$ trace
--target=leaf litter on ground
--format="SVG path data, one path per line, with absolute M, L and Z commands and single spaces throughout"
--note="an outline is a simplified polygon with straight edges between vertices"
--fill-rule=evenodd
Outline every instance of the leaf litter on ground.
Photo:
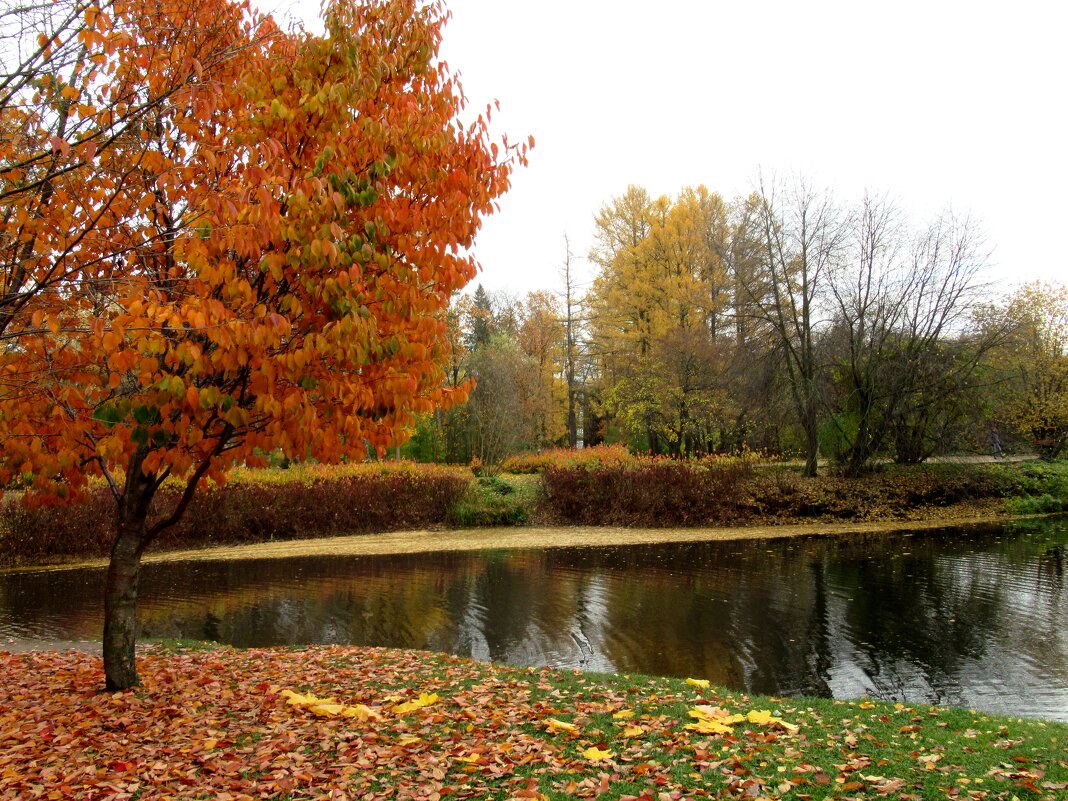
M 154 645 L 139 657 L 143 686 L 131 692 L 104 694 L 100 659 L 80 652 L 0 654 L 0 799 L 301 799 L 594 798 L 655 801 L 702 798 L 740 799 L 949 799 L 953 801 L 1051 801 L 1068 797 L 1068 724 L 1000 718 L 968 711 L 876 702 L 756 698 L 685 680 L 506 667 L 424 652 L 337 646 L 293 650 L 169 649 Z

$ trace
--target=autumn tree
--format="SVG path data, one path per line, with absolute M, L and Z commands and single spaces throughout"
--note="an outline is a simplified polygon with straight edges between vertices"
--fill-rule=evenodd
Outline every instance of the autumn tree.
M 190 110 L 203 104 L 213 91 L 207 77 L 227 73 L 241 50 L 252 47 L 272 29 L 242 21 L 228 10 L 216 16 L 214 3 L 197 0 L 186 4 L 61 0 L 50 3 L 12 4 L 0 16 L 0 58 L 4 64 L 0 85 L 0 313 L 0 338 L 17 338 L 35 327 L 24 315 L 32 303 L 34 312 L 49 312 L 54 326 L 62 319 L 70 284 L 108 280 L 115 261 L 133 253 L 117 251 L 122 223 L 150 211 L 167 186 L 153 182 L 183 159 L 176 131 L 196 124 Z
M 536 368 L 536 381 L 532 383 L 528 400 L 535 422 L 536 439 L 532 444 L 537 447 L 554 445 L 566 436 L 568 398 L 573 398 L 568 389 L 575 385 L 567 383 L 567 328 L 556 296 L 546 289 L 528 293 L 519 306 L 517 345 Z
M 910 232 L 900 211 L 886 199 L 868 195 L 850 217 L 844 259 L 832 265 L 828 283 L 835 323 L 827 335 L 828 356 L 834 360 L 834 384 L 838 393 L 836 438 L 841 444 L 838 455 L 849 473 L 859 474 L 876 454 L 892 447 L 899 461 L 913 464 L 934 453 L 967 408 L 962 400 L 985 352 L 995 343 L 996 337 L 966 330 L 983 288 L 978 279 L 986 259 L 975 223 L 946 213 L 923 229 Z
M 583 358 L 584 325 L 586 321 L 582 312 L 583 303 L 573 263 L 575 257 L 571 250 L 568 238 L 565 234 L 565 257 L 560 272 L 563 288 L 560 294 L 563 316 L 562 369 L 566 390 L 566 423 L 568 448 L 578 447 L 580 384 L 583 373 L 582 366 L 589 363 Z
M 137 52 L 130 84 L 146 94 L 158 75 L 188 64 L 195 74 L 181 103 L 159 103 L 115 154 L 111 170 L 150 189 L 133 213 L 104 215 L 95 253 L 107 272 L 65 287 L 50 304 L 36 301 L 24 309 L 32 322 L 2 359 L 5 378 L 23 383 L 16 399 L 7 398 L 0 414 L 4 476 L 29 476 L 36 494 L 56 498 L 84 487 L 87 475 L 100 475 L 116 501 L 114 541 L 106 582 L 104 652 L 107 687 L 121 690 L 139 682 L 134 661 L 137 584 L 141 555 L 158 533 L 179 520 L 203 477 L 222 483 L 230 466 L 261 464 L 264 451 L 336 462 L 392 445 L 418 415 L 464 395 L 444 381 L 448 331 L 443 313 L 453 292 L 474 277 L 475 265 L 465 252 L 526 148 L 491 143 L 484 117 L 461 125 L 462 89 L 436 57 L 446 13 L 441 4 L 399 0 L 335 0 L 324 9 L 325 35 L 287 34 L 228 0 L 144 4 L 144 15 L 110 46 Z M 108 103 L 114 75 L 106 70 L 93 78 L 93 91 Z M 179 488 L 174 506 L 157 509 L 158 492 L 166 481 Z M 195 54 L 210 39 L 212 51 L 234 55 L 205 65 Z M 41 227 L 58 232 L 66 218 L 43 208 Z M 83 196 L 110 190 L 97 185 L 95 169 L 80 186 Z M 156 30 L 174 37 L 165 50 L 150 42 Z
M 982 325 L 1007 331 L 1004 340 L 991 355 L 991 363 L 998 378 L 999 414 L 1034 443 L 1045 456 L 1054 457 L 1063 451 L 1068 434 L 1068 286 L 1036 282 L 1022 286 L 1005 303 L 988 307 L 980 315 Z
M 782 353 L 782 359 L 795 416 L 804 436 L 805 476 L 816 476 L 818 462 L 821 408 L 821 364 L 818 350 L 819 302 L 831 266 L 841 255 L 845 233 L 842 212 L 829 195 L 815 191 L 801 179 L 793 182 L 761 182 L 753 221 L 760 243 L 755 253 L 757 261 L 753 272 L 736 276 L 747 313 L 771 330 Z
M 483 470 L 490 474 L 498 473 L 505 458 L 515 453 L 532 448 L 537 444 L 542 417 L 539 413 L 540 375 L 534 359 L 522 351 L 514 340 L 504 335 L 499 335 L 473 353 L 470 362 L 470 370 L 475 383 L 467 403 L 472 454 L 481 464 Z
M 674 200 L 664 197 L 651 200 L 642 190 L 633 188 L 604 208 L 597 217 L 598 246 L 590 256 L 601 268 L 589 297 L 593 349 L 600 362 L 601 395 L 631 436 L 655 452 L 679 453 L 708 446 L 709 438 L 695 432 L 713 427 L 704 415 L 723 410 L 700 395 L 711 390 L 721 369 L 714 364 L 715 343 L 727 335 L 730 294 L 722 252 L 727 230 L 728 207 L 719 196 L 702 187 L 686 189 Z

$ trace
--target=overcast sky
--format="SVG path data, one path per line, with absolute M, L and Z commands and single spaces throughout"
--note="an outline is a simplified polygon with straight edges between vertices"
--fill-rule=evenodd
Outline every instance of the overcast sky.
M 537 144 L 496 214 L 487 220 L 475 249 L 486 288 L 515 292 L 559 288 L 565 232 L 576 255 L 584 258 L 592 242 L 594 214 L 633 183 L 655 195 L 675 195 L 683 186 L 703 184 L 729 198 L 749 191 L 759 174 L 803 177 L 849 201 L 868 188 L 889 195 L 919 221 L 949 207 L 982 220 L 992 254 L 992 276 L 1009 285 L 1036 278 L 1068 280 L 1068 265 L 1062 233 L 1068 222 L 1068 44 L 1068 5 L 1060 0 L 1003 2 L 827 0 L 735 0 L 727 2 L 560 0 L 447 0 L 453 16 L 446 29 L 441 55 L 459 74 L 472 107 L 500 100 L 493 129 L 516 140 L 532 134 Z

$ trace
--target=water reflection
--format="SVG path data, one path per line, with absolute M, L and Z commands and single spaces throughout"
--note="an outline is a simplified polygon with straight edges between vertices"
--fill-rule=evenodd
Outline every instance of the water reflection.
M 1065 579 L 1066 522 L 1058 521 L 1007 528 L 980 528 L 900 536 L 813 537 L 765 541 L 356 558 L 302 558 L 240 562 L 159 564 L 146 568 L 141 591 L 143 636 L 212 639 L 241 646 L 349 643 L 432 649 L 515 664 L 537 664 L 711 678 L 715 682 L 759 693 L 859 696 L 973 706 L 988 710 L 1068 719 L 1068 591 Z M 102 570 L 0 575 L 0 641 L 98 638 Z

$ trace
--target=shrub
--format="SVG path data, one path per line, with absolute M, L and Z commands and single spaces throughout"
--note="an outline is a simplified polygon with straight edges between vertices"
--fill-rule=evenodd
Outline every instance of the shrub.
M 1010 513 L 1019 515 L 1060 513 L 1068 510 L 1068 504 L 1061 498 L 1057 498 L 1047 493 L 1036 497 L 1023 497 L 1013 498 L 1008 501 L 1007 508 Z
M 496 476 L 484 476 L 469 485 L 467 491 L 448 512 L 448 524 L 457 527 L 497 526 L 520 525 L 528 521 L 532 509 L 536 504 L 539 487 L 538 481 L 517 479 L 508 481 Z
M 161 533 L 154 547 L 164 548 L 192 547 L 419 528 L 445 523 L 448 511 L 465 492 L 469 479 L 463 472 L 441 468 L 400 464 L 349 466 L 296 466 L 286 470 L 236 470 L 227 486 L 203 485 L 177 525 Z M 110 549 L 115 502 L 107 488 L 97 485 L 81 503 L 30 510 L 10 500 L 0 508 L 0 544 L 6 560 L 28 562 L 64 555 L 105 556 Z M 171 508 L 179 495 L 178 485 L 165 485 L 156 500 L 155 510 Z
M 528 453 L 511 456 L 503 462 L 502 471 L 515 474 L 527 474 L 540 473 L 551 467 L 598 467 L 634 465 L 638 460 L 624 445 L 600 445 L 581 449 L 558 448 L 548 449 L 535 453 Z
M 714 465 L 653 459 L 642 460 L 631 466 L 565 466 L 547 468 L 543 474 L 544 505 L 548 514 L 560 522 L 579 525 L 622 525 L 656 527 L 713 525 L 726 523 L 738 517 L 745 500 L 743 480 L 752 473 L 751 463 L 744 460 L 723 461 Z
M 1039 495 L 1048 494 L 1054 497 L 1068 500 L 1068 462 L 1064 461 L 1056 462 L 1030 462 L 1021 465 L 1019 470 L 1020 494 L 1033 495 Z

